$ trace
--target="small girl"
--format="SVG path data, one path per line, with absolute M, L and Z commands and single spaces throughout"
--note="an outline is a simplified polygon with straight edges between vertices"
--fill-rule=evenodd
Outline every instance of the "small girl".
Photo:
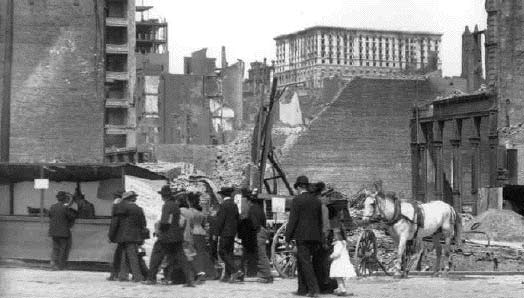
M 356 277 L 356 273 L 353 266 L 350 261 L 349 255 L 347 250 L 347 246 L 345 234 L 343 230 L 335 229 L 334 234 L 333 252 L 330 256 L 332 262 L 330 268 L 330 278 L 335 278 L 339 287 L 333 291 L 339 296 L 349 296 L 346 292 L 345 281 L 349 278 Z M 353 294 L 349 294 L 350 296 Z

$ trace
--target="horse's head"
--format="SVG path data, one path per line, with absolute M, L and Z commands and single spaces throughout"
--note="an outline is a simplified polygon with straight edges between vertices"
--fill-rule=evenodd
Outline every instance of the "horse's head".
M 365 194 L 366 196 L 364 200 L 363 219 L 365 221 L 369 221 L 371 218 L 376 217 L 379 212 L 377 204 L 377 198 L 378 192 L 374 192 L 368 191 L 366 189 Z

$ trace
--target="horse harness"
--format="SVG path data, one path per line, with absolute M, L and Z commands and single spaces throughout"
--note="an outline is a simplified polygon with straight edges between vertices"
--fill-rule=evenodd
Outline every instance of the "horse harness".
M 394 203 L 394 213 L 392 219 L 386 221 L 386 225 L 392 226 L 398 222 L 402 219 L 404 219 L 416 225 L 416 228 L 414 236 L 416 238 L 419 229 L 424 227 L 424 212 L 420 207 L 418 202 L 414 201 L 405 201 L 412 205 L 414 212 L 413 219 L 411 219 L 402 213 L 401 203 L 403 202 L 395 196 L 391 197 Z M 382 211 L 378 208 L 380 212 L 382 217 L 385 218 L 385 216 Z

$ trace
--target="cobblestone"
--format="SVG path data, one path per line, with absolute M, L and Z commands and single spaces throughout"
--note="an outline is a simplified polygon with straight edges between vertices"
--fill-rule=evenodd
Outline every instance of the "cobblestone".
M 179 285 L 167 286 L 156 285 L 150 286 L 128 282 L 109 282 L 105 280 L 108 273 L 76 271 L 61 271 L 61 272 L 22 268 L 0 268 L 0 297 L 17 298 L 82 298 L 86 297 L 115 298 L 183 298 L 187 297 L 210 298 L 223 298 L 247 297 L 251 298 L 280 297 L 294 297 L 292 292 L 296 290 L 296 279 L 278 279 L 272 284 L 263 284 L 247 281 L 241 284 L 226 284 L 215 281 L 209 281 L 205 284 L 196 288 L 185 288 Z M 376 298 L 381 297 L 402 298 L 411 297 L 418 297 L 431 298 L 436 297 L 463 298 L 479 298 L 483 297 L 496 298 L 524 297 L 523 276 L 467 276 L 448 279 L 423 277 L 411 277 L 407 279 L 397 280 L 390 277 L 375 277 L 352 281 L 352 291 L 356 297 Z M 332 295 L 323 295 L 320 297 L 336 297 Z

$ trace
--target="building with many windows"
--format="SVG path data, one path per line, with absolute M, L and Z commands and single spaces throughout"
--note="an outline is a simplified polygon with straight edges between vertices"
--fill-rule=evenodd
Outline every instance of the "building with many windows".
M 281 85 L 301 84 L 310 87 L 321 87 L 323 78 L 337 76 L 349 79 L 356 76 L 377 77 L 386 77 L 401 74 L 421 74 L 441 69 L 440 54 L 441 38 L 442 34 L 428 32 L 394 31 L 335 27 L 315 26 L 294 33 L 276 36 L 276 50 L 275 73 Z

